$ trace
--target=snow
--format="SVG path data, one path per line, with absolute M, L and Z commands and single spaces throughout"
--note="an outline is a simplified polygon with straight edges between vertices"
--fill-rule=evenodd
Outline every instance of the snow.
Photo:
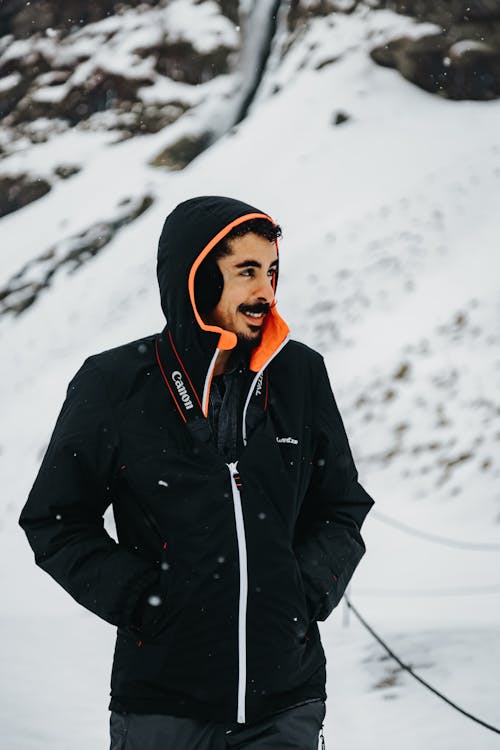
M 475 51 L 484 52 L 488 52 L 492 51 L 491 46 L 483 42 L 476 40 L 468 40 L 464 39 L 454 43 L 449 50 L 449 55 L 452 57 L 460 57 L 468 52 Z
M 211 0 L 207 0 L 202 4 L 197 4 L 192 0 L 172 0 L 166 8 L 164 18 L 164 26 L 169 42 L 188 41 L 201 55 L 219 47 L 224 46 L 235 50 L 239 44 L 239 37 L 234 26 L 221 12 L 217 4 Z
M 500 183 L 500 102 L 452 102 L 424 92 L 368 59 L 369 48 L 414 23 L 384 11 L 317 20 L 268 76 L 248 118 L 179 174 L 154 169 L 148 163 L 169 142 L 200 127 L 200 114 L 181 119 L 165 132 L 111 145 L 117 135 L 69 130 L 44 144 L 30 145 L 4 160 L 2 171 L 50 175 L 59 163 L 79 164 L 83 171 L 66 181 L 58 181 L 44 198 L 2 219 L 1 287 L 30 261 L 102 221 L 118 217 L 121 201 L 151 194 L 156 202 L 76 273 L 59 272 L 34 305 L 17 318 L 0 318 L 2 418 L 0 425 L 0 476 L 2 499 L 0 559 L 2 663 L 6 677 L 0 708 L 3 741 L 10 750 L 85 750 L 106 745 L 107 697 L 114 629 L 78 608 L 56 584 L 37 568 L 17 523 L 70 379 L 87 355 L 159 330 L 163 325 L 155 274 L 156 245 L 165 215 L 179 202 L 194 195 L 219 194 L 237 196 L 268 211 L 283 227 L 278 305 L 294 336 L 319 349 L 324 355 L 364 486 L 377 501 L 376 511 L 421 531 L 472 543 L 499 543 L 500 413 L 498 194 Z M 458 549 L 413 536 L 389 524 L 373 512 L 363 528 L 368 551 L 352 582 L 350 598 L 369 623 L 414 670 L 466 710 L 497 726 L 500 599 L 499 551 Z M 453 710 L 397 668 L 351 613 L 346 627 L 343 604 L 321 627 L 328 663 L 327 747 L 360 750 L 370 744 L 389 750 L 463 750 L 496 748 L 497 736 Z M 14 41 L 4 54 L 27 55 L 31 47 Z M 179 34 L 192 4 L 179 2 Z M 137 30 L 140 12 L 119 17 Z M 216 105 L 207 100 L 203 123 L 215 116 Z M 341 126 L 331 124 L 339 110 L 350 116 Z M 340 59 L 316 70 L 328 53 Z M 231 94 L 228 79 L 211 84 Z M 409 366 L 406 377 L 394 377 L 406 362 Z M 445 467 L 468 452 L 471 458 Z
M 59 85 L 55 85 L 37 89 L 32 96 L 33 101 L 45 103 L 61 103 L 69 92 L 70 88 L 67 83 L 64 83 Z
M 30 40 L 16 40 L 5 46 L 5 47 L 2 51 L 2 61 L 8 61 L 26 57 L 31 51 L 32 45 Z
M 7 91 L 11 90 L 20 83 L 21 79 L 21 75 L 18 73 L 13 73 L 0 79 L 0 92 Z

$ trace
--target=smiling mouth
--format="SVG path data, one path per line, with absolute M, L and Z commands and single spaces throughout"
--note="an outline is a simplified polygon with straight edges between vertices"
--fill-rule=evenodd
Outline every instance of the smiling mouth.
M 266 316 L 266 313 L 260 312 L 261 313 L 242 312 L 241 314 L 247 319 L 247 323 L 252 326 L 259 326 L 262 322 Z

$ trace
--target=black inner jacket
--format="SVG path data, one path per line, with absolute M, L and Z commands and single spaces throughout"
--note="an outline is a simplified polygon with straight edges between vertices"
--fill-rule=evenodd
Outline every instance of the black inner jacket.
M 228 198 L 204 197 L 182 203 L 166 220 L 159 244 L 158 277 L 167 326 L 163 332 L 89 357 L 72 380 L 43 462 L 20 519 L 39 564 L 81 604 L 118 628 L 112 675 L 111 708 L 116 711 L 168 714 L 226 722 L 249 723 L 283 708 L 325 696 L 325 659 L 317 626 L 336 606 L 365 550 L 359 529 L 373 502 L 361 486 L 322 357 L 307 346 L 288 339 L 288 330 L 274 306 L 266 321 L 261 345 L 252 352 L 250 385 L 242 427 L 244 445 L 237 462 L 227 464 L 204 433 L 216 347 L 232 348 L 234 334 L 201 326 L 190 290 L 200 260 L 233 225 L 253 215 L 267 216 L 251 206 Z M 104 530 L 103 513 L 113 504 L 118 544 Z M 253 410 L 263 409 L 254 425 L 247 424 Z

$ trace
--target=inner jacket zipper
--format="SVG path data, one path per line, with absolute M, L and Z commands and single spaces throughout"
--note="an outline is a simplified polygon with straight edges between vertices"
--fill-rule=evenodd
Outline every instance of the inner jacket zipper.
M 237 462 L 227 464 L 230 473 L 236 528 L 239 559 L 239 599 L 238 622 L 238 678 L 237 723 L 245 723 L 246 681 L 247 664 L 246 659 L 246 623 L 248 587 L 247 553 L 245 531 L 242 509 L 240 489 L 241 485 L 241 479 L 237 469 Z

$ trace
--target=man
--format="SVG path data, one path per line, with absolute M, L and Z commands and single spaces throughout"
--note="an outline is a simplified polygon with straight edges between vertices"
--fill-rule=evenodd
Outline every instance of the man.
M 20 519 L 39 564 L 81 604 L 118 628 L 111 687 L 111 750 L 221 750 L 225 748 L 314 750 L 325 713 L 325 660 L 317 625 L 338 603 L 365 549 L 359 529 L 373 502 L 357 481 L 357 473 L 321 355 L 293 340 L 275 305 L 280 228 L 264 213 L 238 200 L 203 196 L 181 203 L 167 218 L 159 241 L 158 278 L 167 325 L 162 332 L 88 358 L 72 381 L 43 463 Z M 102 515 L 112 502 L 119 544 L 104 531 Z

